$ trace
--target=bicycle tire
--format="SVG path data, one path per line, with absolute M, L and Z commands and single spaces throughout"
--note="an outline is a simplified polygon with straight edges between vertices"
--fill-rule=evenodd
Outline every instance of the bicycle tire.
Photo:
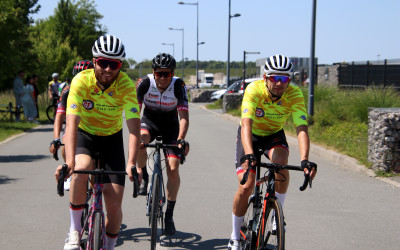
M 100 212 L 96 212 L 94 215 L 94 223 L 93 227 L 94 231 L 93 238 L 93 249 L 96 250 L 100 250 L 102 247 L 102 227 L 103 229 L 102 221 L 102 217 Z
M 274 197 L 275 198 L 269 198 L 266 203 L 264 201 L 264 206 L 267 205 L 266 209 L 264 209 L 265 213 L 262 217 L 258 232 L 257 245 L 256 249 L 270 249 L 283 250 L 285 247 L 285 238 L 284 217 L 282 208 L 280 203 L 278 199 Z M 274 219 L 276 222 L 276 229 L 273 228 L 273 223 Z
M 248 203 L 248 207 L 246 213 L 244 217 L 244 220 L 242 224 L 240 229 L 241 239 L 240 239 L 242 247 L 243 250 L 253 250 L 255 249 L 256 235 L 254 231 L 253 225 L 255 217 L 254 216 L 254 197 L 252 202 L 251 198 L 250 198 Z
M 55 115 L 55 111 L 56 107 L 53 105 L 49 105 L 51 106 L 48 106 L 46 110 L 46 114 L 49 120 L 53 123 L 54 123 Z
M 159 193 L 160 195 L 159 188 L 159 175 L 155 172 L 152 186 L 151 209 L 150 221 L 151 227 L 151 250 L 155 250 L 158 236 L 157 238 L 157 223 L 159 208 L 160 205 L 159 200 Z

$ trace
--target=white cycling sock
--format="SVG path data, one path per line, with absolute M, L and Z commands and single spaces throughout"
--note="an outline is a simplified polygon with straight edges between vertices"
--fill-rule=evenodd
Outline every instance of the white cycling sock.
M 286 193 L 280 194 L 282 193 L 275 192 L 275 194 L 281 204 L 282 208 L 284 207 L 285 197 L 286 197 Z
M 118 236 L 116 237 L 109 237 L 107 234 L 106 239 L 106 249 L 109 250 L 113 250 L 115 246 Z
M 81 219 L 84 207 L 82 205 L 82 208 L 72 208 L 70 205 L 70 217 L 71 221 L 70 232 L 75 231 L 81 232 L 82 228 L 81 223 Z
M 235 215 L 232 212 L 232 224 L 233 228 L 231 236 L 232 241 L 233 240 L 240 240 L 240 228 L 244 220 L 244 216 L 239 217 Z

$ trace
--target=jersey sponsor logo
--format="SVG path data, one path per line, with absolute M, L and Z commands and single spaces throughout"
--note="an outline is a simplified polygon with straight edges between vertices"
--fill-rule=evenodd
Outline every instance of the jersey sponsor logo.
M 158 98 L 160 96 L 152 94 L 150 92 L 149 97 L 152 98 Z
M 282 101 L 280 101 L 276 104 L 278 105 L 282 105 Z
M 303 115 L 299 117 L 303 120 L 306 120 L 307 119 L 305 115 Z
M 112 91 L 107 94 L 111 97 L 113 96 L 113 92 Z
M 77 108 L 77 105 L 76 104 L 72 104 L 71 103 L 70 108 L 75 109 Z
M 132 108 L 130 111 L 134 113 L 137 113 L 138 111 L 136 108 Z
M 249 110 L 248 109 L 244 109 L 243 112 L 244 114 L 248 112 Z
M 82 103 L 83 107 L 88 110 L 89 110 L 93 109 L 94 105 L 93 101 L 88 100 L 84 100 Z
M 258 117 L 262 117 L 266 114 L 264 112 L 261 108 L 257 108 L 255 112 L 255 115 Z
M 99 91 L 96 87 L 94 90 L 95 93 L 98 93 Z

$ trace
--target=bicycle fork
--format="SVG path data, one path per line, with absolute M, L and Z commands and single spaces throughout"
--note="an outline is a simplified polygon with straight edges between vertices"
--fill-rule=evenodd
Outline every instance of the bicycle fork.
M 155 154 L 154 155 L 153 160 L 154 158 L 154 164 L 153 173 L 149 190 L 147 200 L 147 204 L 146 215 L 150 217 L 151 211 L 152 187 L 153 187 L 155 173 L 157 173 L 159 177 L 159 188 L 160 186 L 159 192 L 160 202 L 159 200 L 160 206 L 160 212 L 159 217 L 162 217 L 162 208 L 165 203 L 165 192 L 163 184 L 163 178 L 161 165 L 161 161 L 159 149 L 157 149 Z

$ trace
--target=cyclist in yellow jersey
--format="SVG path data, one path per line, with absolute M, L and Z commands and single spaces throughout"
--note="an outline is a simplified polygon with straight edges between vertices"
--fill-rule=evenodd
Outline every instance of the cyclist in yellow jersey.
M 125 50 L 121 40 L 114 36 L 106 35 L 96 40 L 92 49 L 94 69 L 82 71 L 73 78 L 67 102 L 67 123 L 64 142 L 68 169 L 67 179 L 76 170 L 88 170 L 93 168 L 93 156 L 96 152 L 100 153 L 101 162 L 106 170 L 119 171 L 126 171 L 132 181 L 130 168 L 136 164 L 140 141 L 140 110 L 137 99 L 135 85 L 127 75 L 120 71 L 125 55 Z M 114 249 L 122 221 L 122 214 L 121 205 L 124 191 L 125 177 L 118 175 L 105 176 L 105 182 L 103 190 L 105 206 L 107 211 L 106 218 L 106 249 Z M 64 246 L 64 250 L 79 249 L 79 233 L 81 229 L 80 222 L 86 198 L 86 192 L 88 175 L 73 174 L 69 194 L 71 222 L 69 236 Z M 122 115 L 124 111 L 129 132 L 129 153 L 126 166 L 125 161 L 122 134 Z M 57 181 L 60 173 L 62 166 L 59 166 L 55 174 Z
M 268 58 L 265 63 L 263 80 L 256 81 L 248 85 L 244 94 L 241 110 L 241 124 L 238 130 L 236 150 L 236 171 L 239 183 L 241 181 L 245 172 L 250 165 L 252 168 L 248 177 L 248 181 L 243 185 L 239 185 L 233 201 L 232 222 L 232 231 L 231 238 L 228 244 L 228 249 L 241 249 L 240 242 L 240 227 L 243 222 L 247 207 L 248 199 L 254 189 L 255 181 L 255 163 L 261 159 L 262 153 L 273 163 L 277 163 L 283 165 L 288 164 L 289 149 L 283 129 L 283 125 L 291 114 L 295 125 L 299 144 L 299 148 L 301 159 L 301 166 L 305 168 L 308 164 L 310 141 L 309 143 L 307 116 L 304 102 L 304 98 L 300 89 L 289 84 L 293 66 L 289 58 L 282 55 L 276 55 Z M 283 207 L 289 183 L 289 172 L 285 170 L 280 172 L 280 179 L 284 180 L 275 183 L 276 191 L 276 195 Z M 316 169 L 311 170 L 311 177 L 314 178 L 316 174 Z M 305 172 L 308 172 L 306 167 Z

